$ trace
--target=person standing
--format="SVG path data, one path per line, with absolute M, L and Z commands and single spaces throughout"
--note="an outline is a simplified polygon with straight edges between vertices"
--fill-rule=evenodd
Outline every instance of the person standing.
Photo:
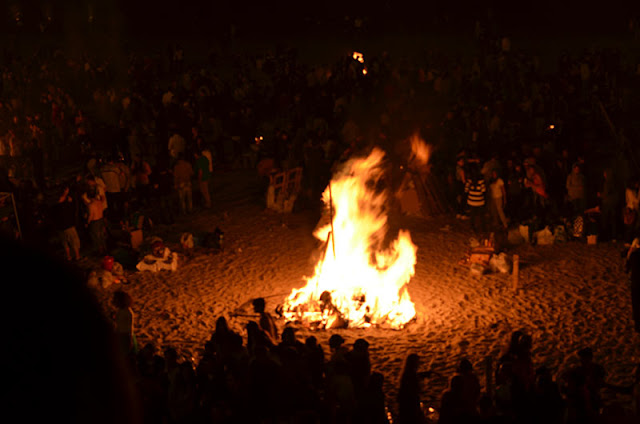
M 70 191 L 69 187 L 65 187 L 62 192 L 57 203 L 53 206 L 52 211 L 53 223 L 57 230 L 62 244 L 65 251 L 66 259 L 70 262 L 73 258 L 77 261 L 82 259 L 80 252 L 80 240 L 75 225 L 76 212 L 72 197 L 68 195 Z
M 541 173 L 533 163 L 529 162 L 525 162 L 525 172 L 524 186 L 532 191 L 533 199 L 533 206 L 534 212 L 537 217 L 543 217 L 546 211 L 547 202 L 549 197 L 547 191 L 545 181 Z
M 113 293 L 112 304 L 116 309 L 114 316 L 115 332 L 123 354 L 128 355 L 132 353 L 137 353 L 137 344 L 134 332 L 134 314 L 132 308 L 133 301 L 129 294 L 121 290 L 119 290 Z
M 259 324 L 260 328 L 268 337 L 273 344 L 277 345 L 279 339 L 277 326 L 275 320 L 271 314 L 265 311 L 266 304 L 264 298 L 256 298 L 252 300 L 252 305 L 255 313 L 259 314 Z
M 194 174 L 192 166 L 188 161 L 184 159 L 184 155 L 180 154 L 173 170 L 174 182 L 174 186 L 178 194 L 181 213 L 184 214 L 191 213 L 193 209 L 192 202 L 192 189 L 191 180 Z
M 457 212 L 456 217 L 461 219 L 465 216 L 466 206 L 465 198 L 465 194 L 464 190 L 466 182 L 465 163 L 465 158 L 464 153 L 458 155 L 456 163 L 455 172 L 455 181 L 456 211 Z
M 105 208 L 105 204 L 104 197 L 97 192 L 93 192 L 88 198 L 87 204 L 88 214 L 87 222 L 88 230 L 90 236 L 94 247 L 98 255 L 103 255 L 107 253 L 106 238 L 106 228 L 103 215 Z
M 610 168 L 606 168 L 603 173 L 604 180 L 602 190 L 598 193 L 601 203 L 601 228 L 604 236 L 609 238 L 612 241 L 616 241 L 617 235 L 618 223 L 620 210 L 618 209 L 619 201 L 619 194 L 614 179 L 613 172 Z
M 399 411 L 398 420 L 399 424 L 425 424 L 426 420 L 420 404 L 421 386 L 421 381 L 430 376 L 430 372 L 419 372 L 420 359 L 417 354 L 413 353 L 407 356 L 401 378 L 397 399 Z
M 522 165 L 519 163 L 515 163 L 508 161 L 507 164 L 507 179 L 506 183 L 507 187 L 507 214 L 512 221 L 519 222 L 523 215 L 522 210 L 524 182 L 524 175 L 522 171 Z
M 168 145 L 168 149 L 170 156 L 173 161 L 177 161 L 179 159 L 180 155 L 185 153 L 186 147 L 186 142 L 185 138 L 181 136 L 178 132 L 174 132 L 172 136 L 169 139 Z
M 210 165 L 210 161 L 207 156 L 205 156 L 204 152 L 197 152 L 195 166 L 197 174 L 198 182 L 200 191 L 202 195 L 204 207 L 208 209 L 211 208 L 211 201 L 209 189 L 209 182 L 211 178 Z
M 119 182 L 121 190 L 120 195 L 119 193 L 121 206 L 130 201 L 129 195 L 132 185 L 131 170 L 130 166 L 126 164 L 123 158 L 120 158 L 115 164 L 119 171 Z M 124 206 L 121 214 L 124 214 Z
M 101 167 L 100 172 L 101 177 L 105 184 L 107 201 L 110 206 L 108 217 L 115 221 L 119 221 L 122 210 L 121 193 L 122 188 L 121 185 L 122 172 L 115 162 L 115 158 L 110 158 L 107 163 Z
M 134 156 L 134 161 L 132 165 L 132 172 L 134 179 L 135 190 L 137 194 L 137 198 L 146 206 L 148 206 L 151 195 L 150 188 L 150 176 L 152 173 L 151 165 L 140 155 Z
M 582 174 L 580 164 L 575 163 L 571 172 L 567 177 L 566 181 L 567 195 L 567 199 L 571 207 L 571 210 L 573 217 L 584 214 L 583 213 L 586 208 L 585 187 L 585 178 L 583 172 Z
M 175 203 L 173 194 L 174 180 L 173 174 L 168 164 L 168 158 L 159 160 L 150 177 L 150 204 L 159 206 L 153 210 L 153 219 L 158 222 L 163 224 L 170 225 L 174 223 L 175 209 Z
M 635 238 L 638 228 L 638 213 L 640 206 L 640 194 L 639 190 L 640 184 L 637 179 L 633 179 L 627 186 L 625 190 L 625 208 L 623 212 L 624 238 L 625 243 L 630 243 Z
M 486 189 L 485 182 L 476 164 L 470 170 L 470 175 L 465 185 L 465 192 L 467 195 L 467 205 L 469 206 L 471 225 L 474 232 L 479 233 L 485 231 L 485 195 Z
M 505 230 L 507 227 L 507 220 L 504 211 L 506 203 L 506 193 L 504 181 L 500 178 L 496 169 L 493 169 L 491 172 L 490 195 L 491 193 L 490 210 L 493 225 L 496 226 L 500 223 Z

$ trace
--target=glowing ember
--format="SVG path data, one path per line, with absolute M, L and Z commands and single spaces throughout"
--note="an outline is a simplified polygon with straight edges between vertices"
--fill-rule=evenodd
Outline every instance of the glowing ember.
M 316 265 L 314 277 L 306 278 L 307 283 L 302 289 L 294 289 L 283 305 L 283 314 L 288 321 L 298 321 L 310 326 L 321 328 L 382 326 L 399 329 L 415 316 L 415 309 L 407 290 L 407 285 L 414 273 L 417 247 L 412 242 L 408 231 L 400 230 L 397 238 L 384 249 L 383 245 L 387 229 L 387 216 L 384 210 L 388 192 L 376 186 L 384 174 L 383 165 L 384 152 L 375 148 L 368 157 L 352 159 L 345 164 L 341 172 L 337 173 L 323 194 L 323 200 L 326 206 L 333 200 L 333 222 L 319 227 L 313 235 L 327 244 L 324 256 Z

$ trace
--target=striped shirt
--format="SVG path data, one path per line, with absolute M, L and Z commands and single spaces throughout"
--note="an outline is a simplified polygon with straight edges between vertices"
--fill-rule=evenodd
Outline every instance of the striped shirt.
M 485 195 L 486 189 L 484 179 L 479 180 L 474 182 L 469 179 L 465 185 L 465 191 L 467 194 L 467 205 L 474 207 L 480 207 L 485 205 Z

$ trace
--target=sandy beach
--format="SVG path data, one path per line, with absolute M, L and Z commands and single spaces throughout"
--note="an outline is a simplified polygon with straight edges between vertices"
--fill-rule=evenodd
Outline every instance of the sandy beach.
M 471 275 L 468 266 L 460 261 L 467 255 L 471 231 L 469 223 L 450 217 L 424 218 L 393 217 L 390 227 L 408 229 L 418 248 L 416 270 L 408 289 L 417 311 L 417 318 L 402 330 L 371 329 L 348 329 L 313 333 L 329 354 L 328 339 L 333 333 L 340 333 L 349 345 L 362 336 L 369 341 L 373 370 L 384 374 L 387 401 L 393 405 L 404 360 L 408 353 L 415 352 L 423 358 L 423 369 L 436 372 L 424 384 L 424 402 L 435 406 L 461 358 L 469 357 L 484 386 L 486 357 L 497 360 L 512 331 L 522 329 L 533 336 L 533 360 L 535 366 L 547 365 L 558 375 L 577 360 L 576 351 L 585 346 L 593 347 L 596 360 L 604 365 L 609 384 L 631 384 L 634 366 L 640 361 L 640 335 L 633 332 L 630 290 L 622 255 L 623 244 L 603 243 L 590 246 L 583 242 L 569 242 L 547 246 L 522 245 L 508 250 L 508 255 L 518 254 L 520 258 L 520 289 L 514 293 L 510 274 Z M 216 177 L 213 191 L 216 206 L 210 211 L 201 211 L 180 219 L 174 227 L 156 227 L 150 235 L 161 236 L 168 246 L 180 254 L 177 272 L 128 272 L 129 284 L 121 286 L 134 298 L 135 330 L 140 345 L 151 342 L 160 348 L 174 346 L 182 357 L 198 361 L 203 345 L 213 332 L 216 319 L 222 315 L 227 317 L 233 329 L 244 334 L 243 328 L 250 318 L 231 315 L 254 297 L 265 296 L 268 310 L 273 311 L 293 289 L 304 286 L 303 276 L 311 276 L 317 258 L 319 244 L 312 234 L 318 216 L 308 211 L 284 215 L 265 209 L 253 177 L 244 171 Z M 225 251 L 217 252 L 197 247 L 185 256 L 177 243 L 182 232 L 213 231 L 217 226 L 225 232 Z M 107 312 L 111 295 L 120 285 L 96 291 Z M 625 396 L 604 392 L 607 401 L 630 402 Z M 310 330 L 300 329 L 297 334 L 301 340 L 312 334 Z M 280 330 L 286 324 L 279 320 Z

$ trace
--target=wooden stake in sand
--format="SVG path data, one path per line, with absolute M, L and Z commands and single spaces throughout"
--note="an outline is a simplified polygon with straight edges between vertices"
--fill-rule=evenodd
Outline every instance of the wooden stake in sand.
M 514 292 L 517 292 L 519 283 L 519 255 L 515 254 L 513 256 L 513 260 L 512 281 L 512 287 Z

